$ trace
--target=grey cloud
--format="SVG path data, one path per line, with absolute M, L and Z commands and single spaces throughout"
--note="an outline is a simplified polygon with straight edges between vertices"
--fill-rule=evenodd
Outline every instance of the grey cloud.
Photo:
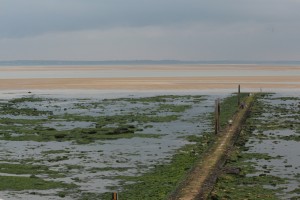
M 196 0 L 100 0 L 20 0 L 0 0 L 0 37 L 21 37 L 38 35 L 50 32 L 71 31 L 95 29 L 106 29 L 114 27 L 132 27 L 155 26 L 175 26 L 179 24 L 198 22 L 203 22 L 221 24 L 252 21 L 263 22 L 269 22 L 281 20 L 287 20 L 291 21 L 294 18 L 299 19 L 299 14 L 297 7 L 300 3 L 290 0 L 286 0 L 284 4 L 279 0 L 247 0 L 243 1 L 237 0 L 206 0 L 204 1 Z M 290 4 L 285 3 L 290 1 Z
M 149 59 L 216 60 L 234 59 L 257 60 L 299 59 L 300 51 L 299 45 L 300 24 L 300 0 L 125 0 L 0 0 L 0 60 L 15 59 L 64 59 L 68 60 Z

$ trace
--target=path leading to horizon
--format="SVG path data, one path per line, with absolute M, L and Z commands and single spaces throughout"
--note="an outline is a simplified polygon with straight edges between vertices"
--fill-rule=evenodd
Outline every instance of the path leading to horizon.
M 218 171 L 223 165 L 226 159 L 226 155 L 234 143 L 234 141 L 241 129 L 242 124 L 245 119 L 247 114 L 251 108 L 254 98 L 254 95 L 247 98 L 246 103 L 247 107 L 244 109 L 240 109 L 233 118 L 233 125 L 229 126 L 219 133 L 215 142 L 211 148 L 206 153 L 198 162 L 195 166 L 190 172 L 184 182 L 178 187 L 176 192 L 168 199 L 172 200 L 185 200 L 206 199 L 210 193 L 213 187 L 216 180 Z

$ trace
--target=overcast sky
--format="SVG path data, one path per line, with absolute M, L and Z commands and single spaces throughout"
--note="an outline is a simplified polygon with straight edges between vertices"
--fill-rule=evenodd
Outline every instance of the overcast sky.
M 0 0 L 0 60 L 36 59 L 41 60 L 136 60 L 151 59 L 158 60 L 165 59 L 190 60 L 300 60 L 300 0 Z

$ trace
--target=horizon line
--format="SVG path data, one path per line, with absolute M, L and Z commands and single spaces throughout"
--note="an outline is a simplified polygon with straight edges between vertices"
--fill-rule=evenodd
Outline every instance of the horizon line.
M 293 65 L 297 64 L 298 65 L 300 64 L 300 60 L 252 60 L 254 61 L 246 60 L 178 60 L 174 59 L 174 60 L 170 59 L 154 60 L 149 59 L 133 60 L 127 59 L 129 60 L 59 60 L 61 59 L 55 60 L 56 59 L 51 60 L 45 59 L 46 60 L 22 59 L 18 60 L 0 60 L 0 66 L 6 65 L 10 66 L 29 65 L 86 65 L 115 65 L 113 64 L 122 65 L 130 64 L 132 65 L 136 64 L 145 65 L 150 64 L 148 65 L 169 64 L 222 64 L 226 65 L 235 64 L 253 64 L 251 65 L 260 64 L 276 64 L 274 65 L 282 64 Z

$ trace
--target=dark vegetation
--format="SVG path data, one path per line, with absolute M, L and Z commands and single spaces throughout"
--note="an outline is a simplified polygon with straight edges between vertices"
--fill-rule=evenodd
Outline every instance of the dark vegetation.
M 297 190 L 289 191 L 286 185 L 289 181 L 300 180 L 296 174 L 293 176 L 280 177 L 273 174 L 273 170 L 272 161 L 285 159 L 281 155 L 271 156 L 266 153 L 250 153 L 248 152 L 257 140 L 258 143 L 269 140 L 279 143 L 281 140 L 292 141 L 298 141 L 300 124 L 300 115 L 298 103 L 300 99 L 295 97 L 284 97 L 272 98 L 272 94 L 261 94 L 254 104 L 250 115 L 246 122 L 233 150 L 232 150 L 229 158 L 226 163 L 223 173 L 219 176 L 218 181 L 211 195 L 211 199 L 254 199 L 299 199 Z M 287 136 L 278 135 L 276 134 L 287 130 L 294 131 L 295 134 Z M 285 167 L 294 167 L 286 162 Z M 267 165 L 258 164 L 260 163 L 271 163 Z M 265 160 L 266 162 L 261 162 Z
M 9 101 L 1 104 L 0 114 L 4 115 L 0 120 L 0 137 L 2 133 L 2 139 L 19 141 L 23 140 L 42 141 L 74 141 L 80 144 L 90 143 L 96 140 L 107 139 L 129 138 L 136 137 L 157 137 L 157 135 L 149 134 L 140 134 L 144 128 L 144 124 L 155 123 L 169 122 L 177 120 L 181 112 L 191 108 L 191 103 L 199 102 L 203 100 L 203 96 L 180 96 L 167 95 L 144 98 L 132 98 L 106 99 L 100 102 L 82 103 L 76 103 L 77 114 L 68 111 L 75 108 L 63 108 L 56 105 L 52 106 L 51 103 L 56 103 L 56 99 L 47 99 L 37 98 L 33 96 L 15 99 Z M 77 127 L 64 130 L 60 130 L 57 128 L 49 127 L 45 124 L 52 122 L 60 123 L 67 122 L 89 122 L 94 125 L 90 128 Z M 115 104 L 125 104 L 123 112 L 116 113 L 115 115 L 110 115 L 109 110 L 105 112 L 105 108 Z M 88 113 L 91 108 L 100 110 L 104 110 L 104 114 L 90 115 L 85 115 L 81 114 L 84 110 Z M 125 112 L 127 104 L 138 105 L 130 112 Z M 142 106 L 148 105 L 151 107 L 145 110 Z M 64 110 L 58 113 L 57 110 Z

